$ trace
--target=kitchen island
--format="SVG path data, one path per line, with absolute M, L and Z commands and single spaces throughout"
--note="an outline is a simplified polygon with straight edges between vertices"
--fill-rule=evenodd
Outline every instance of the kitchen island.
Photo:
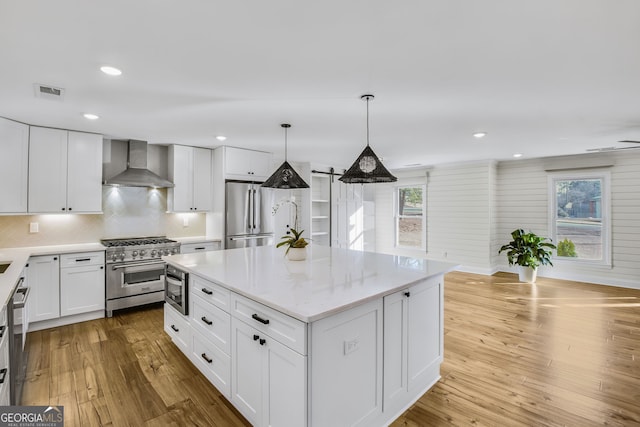
M 287 261 L 283 250 L 270 246 L 170 256 L 162 258 L 168 263 L 188 273 L 188 315 L 182 315 L 169 305 L 165 304 L 165 328 L 176 344 L 204 374 L 253 425 L 296 426 L 386 425 L 397 417 L 438 381 L 443 352 L 443 296 L 444 274 L 456 268 L 455 264 L 412 258 L 316 246 L 309 249 L 306 261 Z

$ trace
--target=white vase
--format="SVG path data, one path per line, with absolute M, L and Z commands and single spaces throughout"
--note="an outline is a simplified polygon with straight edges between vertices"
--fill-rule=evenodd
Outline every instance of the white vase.
M 519 281 L 524 282 L 531 283 L 535 283 L 537 275 L 537 268 L 526 267 L 524 266 L 520 266 L 519 269 Z
M 287 258 L 291 261 L 301 261 L 306 259 L 307 253 L 307 249 L 306 247 L 302 248 L 292 248 L 294 247 L 290 248 L 287 254 Z

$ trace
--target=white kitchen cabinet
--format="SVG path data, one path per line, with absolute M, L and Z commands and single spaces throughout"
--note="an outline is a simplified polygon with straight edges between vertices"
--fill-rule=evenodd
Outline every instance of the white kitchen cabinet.
M 6 119 L 0 117 L 0 158 L 0 180 L 3 184 L 3 194 L 0 198 L 0 213 L 5 214 L 18 214 L 27 212 L 28 179 L 28 160 L 29 126 L 25 124 Z
M 97 135 L 56 129 L 31 126 L 29 144 L 29 178 L 28 209 L 29 213 L 100 213 L 102 209 L 102 187 L 101 180 L 102 158 L 102 135 Z
M 224 166 L 225 174 L 227 179 L 247 180 L 256 181 L 264 181 L 276 170 L 272 168 L 272 153 L 244 149 L 225 146 L 224 160 L 225 160 Z
M 10 366 L 9 345 L 10 333 L 7 322 L 7 306 L 3 304 L 0 314 L 0 406 L 8 406 L 10 403 Z
M 204 241 L 206 242 L 188 243 L 182 243 L 181 245 L 180 252 L 181 254 L 202 252 L 220 250 L 221 248 L 221 241 Z
M 188 318 L 180 313 L 170 304 L 164 304 L 164 330 L 171 338 L 174 343 L 181 349 L 184 354 L 189 355 L 191 352 L 191 334 L 192 334 Z
M 294 351 L 271 337 L 235 318 L 232 318 L 232 393 L 231 400 L 239 411 L 255 426 L 290 426 L 294 427 L 306 425 L 307 404 L 306 397 L 307 382 L 306 377 L 307 362 L 306 357 Z
M 31 289 L 29 297 L 29 323 L 57 318 L 60 316 L 59 269 L 59 255 L 47 255 L 45 256 L 34 256 L 29 259 L 29 284 Z
M 383 304 L 381 298 L 343 312 L 320 320 L 311 324 L 311 350 L 311 385 L 310 392 L 312 401 L 311 426 L 366 426 L 377 425 L 376 420 L 381 417 L 383 406 L 382 398 L 383 354 Z
M 384 412 L 400 412 L 412 403 L 417 393 L 422 394 L 433 385 L 433 379 L 438 377 L 439 368 L 443 355 L 441 304 L 442 304 L 442 278 L 435 278 L 384 297 Z
M 222 350 L 210 340 L 208 335 L 200 333 L 198 329 L 193 329 L 191 333 L 192 341 L 192 351 L 190 357 L 191 360 L 209 380 L 226 398 L 230 399 L 231 389 L 231 365 L 230 356 Z
M 92 252 L 66 255 L 61 255 L 60 282 L 60 316 L 66 316 L 105 309 L 105 289 L 104 252 Z
M 206 212 L 211 210 L 212 204 L 212 171 L 211 150 L 202 148 L 178 145 L 170 145 L 168 155 L 169 170 L 168 172 L 169 178 L 176 186 L 168 190 L 168 209 L 173 212 Z

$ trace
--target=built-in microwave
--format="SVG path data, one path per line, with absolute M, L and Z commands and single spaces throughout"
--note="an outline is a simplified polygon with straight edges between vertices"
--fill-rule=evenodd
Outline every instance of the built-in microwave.
M 165 301 L 171 305 L 184 315 L 188 315 L 188 293 L 189 273 L 167 264 L 165 268 Z

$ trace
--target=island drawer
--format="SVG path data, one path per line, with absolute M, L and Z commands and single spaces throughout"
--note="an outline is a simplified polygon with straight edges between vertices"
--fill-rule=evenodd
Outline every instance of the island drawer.
M 213 304 L 224 311 L 229 312 L 230 310 L 230 296 L 231 292 L 227 289 L 210 281 L 204 279 L 196 275 L 191 275 L 191 280 L 190 289 L 193 295 L 196 295 Z
M 231 326 L 230 315 L 196 295 L 191 300 L 190 312 L 192 317 L 192 325 L 197 328 L 211 341 L 226 353 L 229 354 L 230 348 L 230 330 Z
M 95 252 L 76 253 L 70 254 L 64 254 L 60 256 L 60 268 L 76 267 L 80 266 L 91 265 L 104 265 L 105 261 L 105 251 L 97 251 Z
M 295 351 L 303 355 L 307 355 L 307 324 L 285 314 L 257 302 L 234 293 L 231 294 L 231 314 L 235 317 L 241 320 Z
M 191 333 L 191 329 L 188 320 L 181 314 L 171 306 L 168 304 L 164 304 L 164 331 L 170 336 L 172 340 L 181 351 L 187 355 L 190 353 Z
M 230 356 L 221 351 L 218 347 L 203 335 L 194 329 L 192 336 L 192 351 L 190 359 L 209 380 L 223 395 L 229 399 L 231 398 L 231 389 L 230 385 L 231 375 L 231 367 Z

